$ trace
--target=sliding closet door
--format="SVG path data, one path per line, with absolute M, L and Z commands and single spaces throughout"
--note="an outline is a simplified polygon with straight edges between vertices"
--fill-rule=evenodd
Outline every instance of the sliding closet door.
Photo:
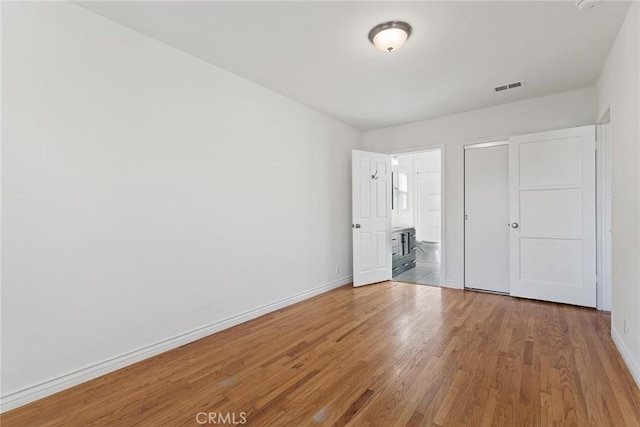
M 465 147 L 465 287 L 509 294 L 509 149 L 505 142 L 498 145 L 493 144 L 489 145 L 483 144 Z
M 512 228 L 510 232 L 511 252 L 511 294 L 516 296 L 592 307 L 596 306 L 595 229 L 595 126 L 582 127 L 515 137 L 510 139 L 510 196 Z

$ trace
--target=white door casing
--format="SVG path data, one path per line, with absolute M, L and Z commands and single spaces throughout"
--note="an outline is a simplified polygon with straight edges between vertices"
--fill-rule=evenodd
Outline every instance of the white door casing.
M 352 150 L 352 187 L 353 205 L 352 209 L 353 263 L 353 286 L 360 286 L 388 280 L 392 278 L 391 243 L 391 166 L 390 156 L 383 154 Z
M 597 248 L 596 252 L 597 274 L 597 306 L 598 310 L 611 311 L 611 302 L 612 298 L 611 291 L 611 262 L 611 213 L 612 199 L 611 184 L 612 180 L 611 157 L 611 132 L 610 122 L 608 113 L 604 121 L 596 126 L 596 170 L 597 174 L 596 185 L 596 201 L 597 205 L 596 222 Z
M 576 128 L 519 136 L 510 138 L 509 152 L 510 186 L 510 275 L 511 295 L 515 296 L 592 307 L 596 306 L 595 221 L 595 130 L 594 125 Z
M 465 275 L 465 287 L 503 293 L 509 293 L 509 182 L 509 148 L 506 141 L 501 143 L 483 144 L 465 147 L 465 173 L 464 177 L 465 223 L 464 233 L 465 239 Z

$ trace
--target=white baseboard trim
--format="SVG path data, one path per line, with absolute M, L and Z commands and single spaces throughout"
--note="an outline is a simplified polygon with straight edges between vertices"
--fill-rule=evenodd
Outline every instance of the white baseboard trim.
M 464 287 L 462 283 L 453 281 L 446 281 L 443 287 L 457 289 L 464 289 Z
M 307 299 L 352 282 L 352 276 L 348 276 L 323 285 L 279 300 L 213 323 L 175 336 L 159 342 L 100 362 L 0 397 L 0 413 L 11 410 L 79 384 L 99 377 L 140 361 L 200 339 L 258 317 Z
M 637 366 L 620 335 L 618 331 L 612 326 L 611 333 L 612 339 L 629 370 L 636 383 L 636 385 L 640 387 L 640 371 Z

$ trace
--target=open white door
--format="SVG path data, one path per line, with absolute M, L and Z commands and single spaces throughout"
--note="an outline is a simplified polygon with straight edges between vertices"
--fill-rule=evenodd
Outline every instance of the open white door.
M 359 286 L 389 280 L 392 276 L 391 247 L 391 169 L 390 156 L 382 154 L 353 150 L 352 155 L 352 174 L 353 220 L 352 224 L 353 240 L 353 286 Z
M 510 271 L 511 295 L 521 297 L 592 307 L 596 306 L 595 230 L 595 126 L 577 128 L 527 135 L 510 138 L 509 163 L 510 221 Z

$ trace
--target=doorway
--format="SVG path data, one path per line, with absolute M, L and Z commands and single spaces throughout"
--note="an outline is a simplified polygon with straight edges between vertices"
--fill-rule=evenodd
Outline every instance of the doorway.
M 437 148 L 419 152 L 394 155 L 392 159 L 392 270 L 393 280 L 423 285 L 441 286 L 443 277 L 442 270 L 443 247 L 442 242 L 443 195 L 442 148 Z

